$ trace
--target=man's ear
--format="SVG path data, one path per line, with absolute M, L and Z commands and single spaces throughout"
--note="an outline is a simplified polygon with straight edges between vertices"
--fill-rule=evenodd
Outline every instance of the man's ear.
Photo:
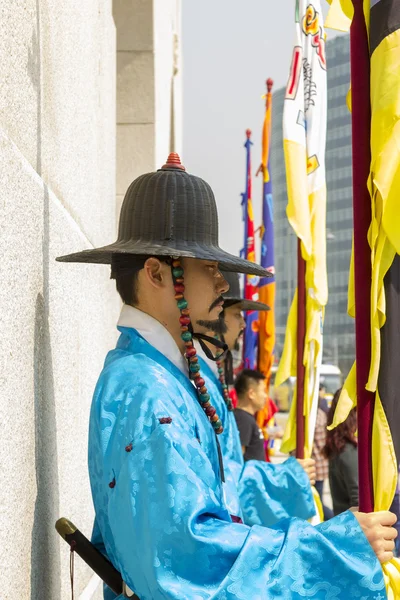
M 247 391 L 247 397 L 252 401 L 254 401 L 255 397 L 255 391 L 253 387 L 251 386 L 250 386 Z
M 146 280 L 155 288 L 160 288 L 165 287 L 167 282 L 166 273 L 166 268 L 168 268 L 165 262 L 161 262 L 157 257 L 151 257 L 146 260 L 144 267 L 144 272 Z

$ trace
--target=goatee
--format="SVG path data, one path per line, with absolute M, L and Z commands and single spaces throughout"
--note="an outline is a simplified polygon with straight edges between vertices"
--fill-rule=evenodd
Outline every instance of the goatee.
M 221 317 L 215 320 L 197 320 L 197 324 L 204 328 L 208 331 L 218 334 L 225 334 L 227 331 L 227 326 L 223 318 Z

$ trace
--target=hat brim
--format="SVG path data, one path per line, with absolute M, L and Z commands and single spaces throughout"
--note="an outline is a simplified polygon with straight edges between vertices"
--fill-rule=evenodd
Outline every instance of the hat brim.
M 224 301 L 224 308 L 228 308 L 234 305 L 238 305 L 239 309 L 243 311 L 269 311 L 270 307 L 262 302 L 243 299 L 244 298 L 225 298 Z
M 58 262 L 64 262 L 102 264 L 111 264 L 112 256 L 116 254 L 150 255 L 157 256 L 173 256 L 214 261 L 218 261 L 220 269 L 227 271 L 246 274 L 255 275 L 262 277 L 272 277 L 270 273 L 259 265 L 250 261 L 235 256 L 223 250 L 217 246 L 208 246 L 195 243 L 181 242 L 177 242 L 171 243 L 171 240 L 157 242 L 118 242 L 95 249 L 91 249 L 55 258 Z

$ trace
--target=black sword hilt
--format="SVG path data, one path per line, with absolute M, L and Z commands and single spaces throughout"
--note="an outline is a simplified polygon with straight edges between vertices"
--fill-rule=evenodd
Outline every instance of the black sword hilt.
M 125 584 L 120 573 L 112 564 L 75 526 L 72 522 L 65 518 L 61 518 L 56 522 L 55 527 L 60 536 L 68 543 L 73 551 L 76 552 L 117 596 L 123 594 L 123 596 L 132 600 L 139 600 L 138 596 Z

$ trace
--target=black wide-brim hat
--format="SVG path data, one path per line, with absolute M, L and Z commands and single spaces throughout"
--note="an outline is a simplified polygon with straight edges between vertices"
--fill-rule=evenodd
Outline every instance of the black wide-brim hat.
M 140 176 L 131 183 L 125 195 L 120 214 L 118 237 L 117 242 L 98 248 L 83 251 L 56 258 L 59 262 L 67 262 L 111 264 L 113 255 L 141 255 L 183 257 L 217 261 L 222 270 L 264 276 L 269 276 L 268 272 L 255 263 L 242 259 L 222 250 L 218 244 L 218 218 L 216 204 L 212 189 L 204 180 L 185 171 L 177 154 L 171 153 L 167 162 L 160 170 Z
M 239 307 L 243 311 L 266 311 L 270 310 L 270 307 L 264 303 L 258 301 L 248 300 L 243 298 L 240 291 L 240 285 L 238 273 L 228 272 L 223 270 L 222 274 L 229 285 L 229 291 L 223 294 L 224 302 L 224 309 L 234 305 Z

